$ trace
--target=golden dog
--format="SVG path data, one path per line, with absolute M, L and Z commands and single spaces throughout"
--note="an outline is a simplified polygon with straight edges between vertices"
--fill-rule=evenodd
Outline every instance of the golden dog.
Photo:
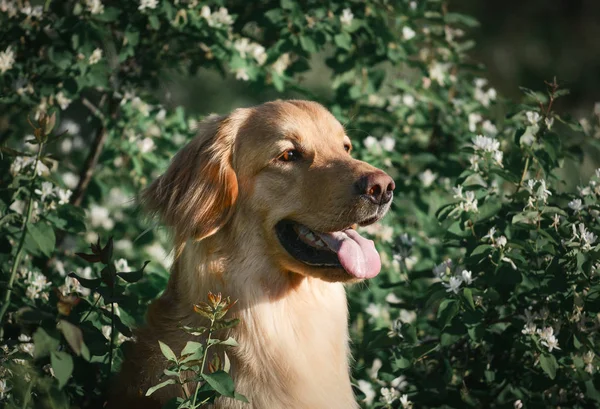
M 196 326 L 205 325 L 191 307 L 205 298 L 208 291 L 220 292 L 238 301 L 231 314 L 242 321 L 228 332 L 241 346 L 228 349 L 236 390 L 251 400 L 249 404 L 226 398 L 217 399 L 213 407 L 219 409 L 358 409 L 350 383 L 346 296 L 343 284 L 373 277 L 380 271 L 380 259 L 373 242 L 360 236 L 353 227 L 368 225 L 381 219 L 391 204 L 395 183 L 386 173 L 350 156 L 351 144 L 341 124 L 321 105 L 310 101 L 291 100 L 270 102 L 256 107 L 239 109 L 226 116 L 212 116 L 202 123 L 197 137 L 176 155 L 167 171 L 146 190 L 144 198 L 149 210 L 156 213 L 172 229 L 176 256 L 167 290 L 149 308 L 146 326 L 138 331 L 136 344 L 126 359 L 110 406 L 154 408 L 182 393 L 180 387 L 171 386 L 161 389 L 149 398 L 141 398 L 148 388 L 158 383 L 166 362 L 159 349 L 158 340 L 179 352 L 192 337 L 178 328 L 179 324 Z

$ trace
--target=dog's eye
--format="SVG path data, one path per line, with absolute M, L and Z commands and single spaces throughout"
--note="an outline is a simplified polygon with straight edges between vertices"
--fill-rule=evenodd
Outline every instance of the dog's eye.
M 351 148 L 351 145 L 347 144 L 343 146 L 345 147 L 344 148 L 346 152 L 350 152 Z
M 295 150 L 288 150 L 283 153 L 278 159 L 281 161 L 286 162 L 290 162 L 294 161 L 299 160 L 301 155 L 300 155 L 299 151 Z

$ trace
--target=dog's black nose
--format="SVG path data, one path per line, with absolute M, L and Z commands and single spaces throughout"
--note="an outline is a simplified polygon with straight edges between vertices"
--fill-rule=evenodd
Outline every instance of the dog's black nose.
M 392 198 L 395 187 L 395 184 L 392 178 L 383 171 L 380 171 L 362 176 L 355 184 L 355 187 L 358 194 L 366 196 L 372 203 L 380 205 L 388 204 Z

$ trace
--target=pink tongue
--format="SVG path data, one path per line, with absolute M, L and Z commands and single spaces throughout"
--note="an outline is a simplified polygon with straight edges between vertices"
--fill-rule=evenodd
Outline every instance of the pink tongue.
M 350 229 L 342 232 L 324 233 L 317 233 L 320 237 L 327 245 L 331 250 L 337 253 L 339 259 L 344 269 L 351 275 L 357 278 L 364 279 L 375 277 L 380 271 L 381 267 L 381 262 L 380 257 L 374 245 L 373 241 L 366 239 L 359 235 L 355 230 Z

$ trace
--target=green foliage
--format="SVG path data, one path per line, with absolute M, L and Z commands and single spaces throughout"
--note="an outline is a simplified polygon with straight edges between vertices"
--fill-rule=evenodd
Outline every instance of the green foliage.
M 199 118 L 172 104 L 169 90 L 174 82 L 209 70 L 248 83 L 248 93 L 279 92 L 321 101 L 347 128 L 357 156 L 389 172 L 398 183 L 392 211 L 381 224 L 363 229 L 376 239 L 385 271 L 368 285 L 349 288 L 357 392 L 364 407 L 518 407 L 596 407 L 600 398 L 597 372 L 599 295 L 598 270 L 600 172 L 578 190 L 564 182 L 566 172 L 580 173 L 583 147 L 599 146 L 599 113 L 578 123 L 554 111 L 555 100 L 566 93 L 554 80 L 543 91 L 523 89 L 523 101 L 503 101 L 483 77 L 485 72 L 466 55 L 474 43 L 464 32 L 478 24 L 472 17 L 453 12 L 445 1 L 236 1 L 150 0 L 115 2 L 92 0 L 27 2 L 0 2 L 0 337 L 3 353 L 0 363 L 0 403 L 9 407 L 102 407 L 109 377 L 120 368 L 122 345 L 142 318 L 147 305 L 166 286 L 168 261 L 163 232 L 145 223 L 134 203 L 137 194 L 164 169 L 174 153 L 193 136 Z M 211 332 L 236 326 L 237 321 L 224 319 L 227 309 L 200 303 L 195 310 L 211 322 L 205 327 L 183 329 L 201 340 L 188 343 L 179 355 L 163 344 L 160 348 L 173 365 L 165 381 L 146 392 L 183 382 L 176 374 L 191 367 L 197 387 L 191 401 L 179 400 L 176 405 L 198 405 L 222 395 L 238 399 L 229 376 L 226 355 L 207 362 L 206 353 L 213 345 L 234 346 L 236 341 L 212 339 Z M 327 78 L 321 90 L 308 85 L 312 75 Z M 74 254 L 91 242 L 91 254 Z M 102 247 L 98 237 L 114 236 Z M 128 261 L 143 268 L 129 272 Z
M 243 395 L 236 393 L 234 383 L 229 373 L 230 368 L 229 359 L 225 350 L 214 353 L 211 362 L 207 360 L 209 349 L 217 345 L 231 347 L 239 346 L 231 336 L 224 341 L 213 337 L 214 333 L 222 329 L 236 325 L 238 320 L 224 320 L 226 313 L 236 302 L 231 302 L 229 298 L 223 299 L 221 293 L 215 294 L 208 292 L 208 303 L 202 302 L 194 306 L 195 312 L 211 323 L 208 327 L 191 327 L 181 326 L 182 330 L 195 336 L 201 336 L 206 334 L 202 342 L 188 341 L 178 357 L 169 346 L 159 341 L 159 345 L 164 358 L 173 364 L 165 370 L 164 374 L 168 379 L 148 389 L 145 396 L 149 396 L 154 392 L 169 385 L 179 385 L 186 399 L 178 398 L 172 400 L 177 408 L 197 408 L 213 402 L 219 396 L 236 399 L 245 402 L 249 402 Z M 193 376 L 184 375 L 191 372 Z M 190 383 L 192 388 L 187 388 Z M 169 408 L 173 403 L 168 403 Z

